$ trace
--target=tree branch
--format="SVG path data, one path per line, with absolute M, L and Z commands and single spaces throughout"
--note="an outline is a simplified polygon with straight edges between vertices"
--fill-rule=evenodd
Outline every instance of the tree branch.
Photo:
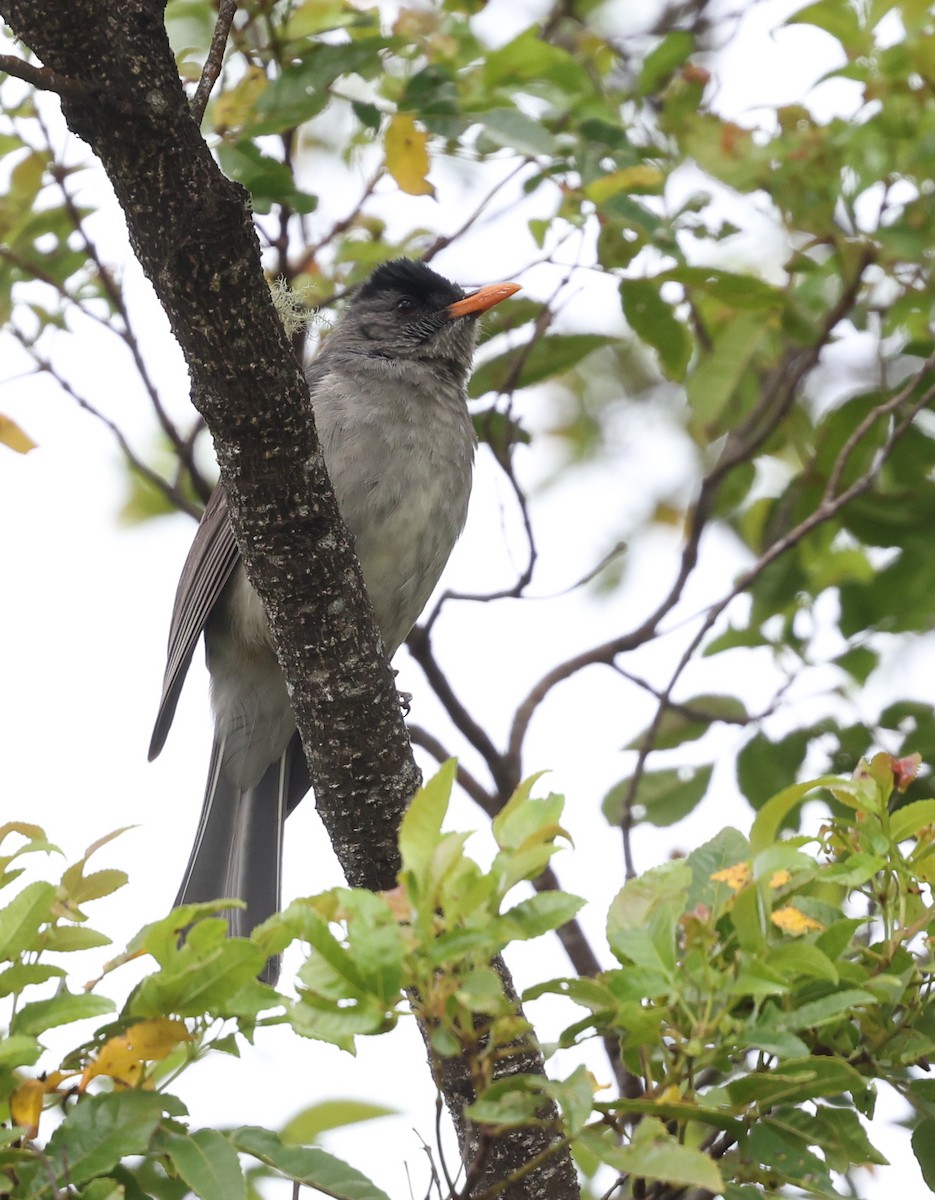
M 96 89 L 96 85 L 77 81 L 48 68 L 38 66 L 16 56 L 8 55 L 0 55 L 0 72 L 18 78 L 39 90 L 53 92 L 62 97 L 80 98 L 89 96 Z
M 236 0 L 219 0 L 218 15 L 208 53 L 196 91 L 191 101 L 191 111 L 193 119 L 197 125 L 201 124 L 210 94 L 221 70 L 228 37 L 236 10 Z
M 221 175 L 189 111 L 166 36 L 161 0 L 88 0 L 78 7 L 42 0 L 0 0 L 0 10 L 15 33 L 57 74 L 84 83 L 62 100 L 66 122 L 99 156 L 125 214 L 132 246 L 165 309 L 189 367 L 194 400 L 214 436 L 232 522 L 247 573 L 266 609 L 307 755 L 318 808 L 350 885 L 377 889 L 393 886 L 399 865 L 396 830 L 419 778 L 398 703 L 393 674 L 385 657 L 347 531 L 341 521 L 318 445 L 305 379 L 269 296 L 245 191 Z M 572 1200 L 579 1193 L 569 1153 L 556 1136 L 536 1128 L 505 1131 L 497 1137 L 484 1172 L 483 1187 L 496 1187 L 547 1150 L 549 1159 L 502 1189 L 506 1200 L 543 1196 Z M 458 1129 L 463 1161 L 473 1159 L 475 1130 L 463 1113 L 472 1098 L 464 1060 L 445 1060 L 447 1101 Z M 542 1054 L 529 1038 L 498 1070 L 544 1072 Z M 500 977 L 511 1001 L 516 995 L 504 970 Z M 550 1104 L 547 1119 L 558 1121 L 558 1109 Z M 107 80 L 106 90 L 90 86 L 95 80 Z
M 827 314 L 815 342 L 805 350 L 797 350 L 786 355 L 772 371 L 760 401 L 743 425 L 729 435 L 720 460 L 702 481 L 693 513 L 689 532 L 674 580 L 667 594 L 652 613 L 634 630 L 584 651 L 555 666 L 536 683 L 516 710 L 505 756 L 521 777 L 522 749 L 529 726 L 538 707 L 555 687 L 586 667 L 594 665 L 611 666 L 617 657 L 642 645 L 658 635 L 660 624 L 678 603 L 697 562 L 702 533 L 711 517 L 718 492 L 731 471 L 751 458 L 780 424 L 793 404 L 802 381 L 814 367 L 837 325 L 852 308 L 871 258 L 868 252 L 861 260 L 851 282 Z
M 702 623 L 681 656 L 661 694 L 654 718 L 648 730 L 622 804 L 621 826 L 626 828 L 648 755 L 665 713 L 671 705 L 671 694 L 686 667 L 718 618 L 735 598 L 748 589 L 768 566 L 799 543 L 821 525 L 832 519 L 855 498 L 869 490 L 899 441 L 911 425 L 917 413 L 935 398 L 935 384 L 923 391 L 894 425 L 870 469 L 845 490 L 837 491 L 851 455 L 868 431 L 881 419 L 898 413 L 932 367 L 935 360 L 928 360 L 922 369 L 890 399 L 876 406 L 858 425 L 843 445 L 832 467 L 821 501 L 816 509 L 785 535 L 777 539 L 737 581 L 726 595 L 709 609 Z

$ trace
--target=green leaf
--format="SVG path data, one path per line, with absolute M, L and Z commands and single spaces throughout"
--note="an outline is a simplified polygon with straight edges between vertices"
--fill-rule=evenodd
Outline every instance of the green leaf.
M 820 999 L 805 1003 L 794 1009 L 777 1015 L 773 1023 L 775 1028 L 784 1030 L 799 1031 L 809 1028 L 816 1028 L 826 1024 L 840 1016 L 859 1006 L 876 1003 L 876 999 L 871 993 L 861 989 L 847 989 L 840 992 L 834 992 Z
M 788 982 L 800 976 L 807 978 L 823 979 L 835 985 L 839 982 L 839 973 L 832 960 L 814 944 L 801 940 L 797 940 L 771 947 L 769 961 L 770 968 L 781 974 Z
M 543 798 L 531 798 L 532 788 L 541 777 L 541 773 L 529 777 L 520 783 L 508 801 L 492 820 L 492 831 L 500 850 L 519 851 L 529 844 L 530 840 L 541 841 L 553 838 L 562 831 L 558 823 L 564 804 L 562 797 L 553 793 Z
M 759 812 L 751 830 L 750 841 L 754 855 L 768 848 L 776 842 L 781 828 L 787 816 L 810 792 L 820 788 L 831 788 L 842 783 L 838 776 L 823 776 L 818 778 L 787 787 L 769 800 Z
M 26 950 L 31 948 L 40 927 L 51 919 L 51 910 L 57 892 L 52 884 L 44 881 L 36 881 L 23 888 L 6 907 L 0 910 L 0 958 L 13 960 Z
M 456 777 L 457 766 L 455 760 L 450 759 L 440 767 L 437 773 L 418 790 L 404 816 L 400 827 L 399 846 L 404 870 L 410 872 L 416 880 L 424 882 L 427 870 L 435 853 Z
M 80 1200 L 126 1200 L 125 1186 L 117 1180 L 109 1177 L 99 1177 L 94 1179 L 80 1191 Z
M 385 1193 L 357 1170 L 319 1148 L 286 1146 L 275 1133 L 258 1127 L 243 1127 L 230 1132 L 230 1141 L 239 1151 L 249 1154 L 288 1177 L 304 1185 L 317 1188 L 329 1195 L 355 1200 L 390 1200 Z
M 783 1179 L 808 1189 L 808 1194 L 832 1200 L 836 1200 L 840 1195 L 832 1186 L 825 1163 L 807 1149 L 802 1140 L 789 1131 L 777 1128 L 768 1119 L 755 1125 L 744 1147 L 746 1154 L 763 1164 L 768 1171 L 775 1171 Z
M 754 809 L 759 810 L 775 794 L 788 785 L 789 780 L 796 777 L 803 762 L 811 739 L 807 730 L 796 729 L 777 741 L 773 741 L 764 734 L 756 734 L 743 748 L 737 758 L 737 774 L 740 790 Z
M 475 370 L 469 385 L 469 396 L 478 398 L 491 391 L 498 393 L 520 389 L 566 373 L 594 351 L 614 343 L 617 339 L 601 334 L 556 334 L 539 338 L 533 342 L 509 351 L 483 363 Z
M 564 1118 L 567 1134 L 573 1137 L 581 1131 L 590 1118 L 594 1105 L 595 1084 L 592 1076 L 585 1066 L 581 1065 L 564 1081 L 546 1080 L 544 1088 L 560 1106 Z
M 324 1132 L 388 1116 L 396 1115 L 398 1110 L 349 1098 L 315 1103 L 302 1110 L 289 1120 L 280 1133 L 280 1138 L 285 1145 L 307 1145 L 315 1141 Z
M 380 72 L 383 52 L 403 44 L 400 38 L 364 37 L 355 40 L 331 43 L 322 41 L 312 42 L 299 62 L 288 64 L 264 91 L 257 104 L 257 120 L 249 127 L 252 135 L 275 133 L 301 124 L 315 116 L 323 109 L 329 98 L 328 88 L 342 75 L 356 73 L 365 79 L 374 77 Z
M 836 0 L 819 0 L 817 2 L 797 11 L 787 18 L 787 24 L 809 24 L 821 29 L 840 41 L 845 50 L 862 40 L 857 10 L 846 4 L 842 5 Z
M 735 1141 L 743 1135 L 744 1123 L 732 1116 L 723 1107 L 714 1107 L 695 1102 L 664 1101 L 657 1098 L 647 1099 L 636 1099 L 620 1098 L 610 1102 L 601 1102 L 601 1108 L 624 1114 L 642 1114 L 668 1121 L 698 1121 L 731 1134 Z
M 354 954 L 342 944 L 329 927 L 327 921 L 310 913 L 309 918 L 302 935 L 310 944 L 314 952 L 300 970 L 300 980 L 307 986 L 334 1000 L 343 1000 L 366 995 L 367 985 Z
M 111 944 L 111 938 L 87 926 L 67 925 L 59 924 L 45 932 L 42 939 L 44 949 L 57 952 L 70 952 L 95 948 Z
M 861 1106 L 858 1098 L 867 1092 L 868 1084 L 858 1072 L 842 1060 L 831 1057 L 807 1057 L 785 1061 L 768 1071 L 752 1072 L 728 1084 L 727 1091 L 733 1103 L 744 1105 L 755 1102 L 765 1109 L 779 1103 L 793 1104 L 823 1096 L 831 1096 L 849 1092 Z
M 859 852 L 849 855 L 841 861 L 822 869 L 821 876 L 822 880 L 837 883 L 849 888 L 858 887 L 883 869 L 887 860 L 881 856 Z
M 638 82 L 638 91 L 641 96 L 646 96 L 656 92 L 666 83 L 675 71 L 682 67 L 694 49 L 694 35 L 686 31 L 677 30 L 668 34 L 643 60 Z
M 40 963 L 30 964 L 18 963 L 0 973 L 0 997 L 22 992 L 26 987 L 46 982 L 50 979 L 64 976 L 65 972 L 62 968 Z
M 128 879 L 127 873 L 121 870 L 111 869 L 97 871 L 75 880 L 69 891 L 70 898 L 80 905 L 90 900 L 98 899 L 111 894 L 127 883 Z
M 725 408 L 735 392 L 767 330 L 767 320 L 761 312 L 744 310 L 733 317 L 715 339 L 712 349 L 700 362 L 687 380 L 687 392 L 694 419 L 699 427 L 706 429 L 717 424 Z
M 368 992 L 390 1008 L 398 1001 L 403 982 L 403 963 L 405 951 L 399 922 L 382 898 L 364 889 L 339 889 L 347 923 L 350 949 Z
M 0 1068 L 12 1068 L 33 1065 L 38 1059 L 42 1051 L 42 1047 L 34 1037 L 16 1034 L 0 1038 Z
M 268 212 L 274 203 L 287 203 L 298 212 L 309 213 L 317 207 L 317 197 L 296 189 L 292 173 L 285 164 L 263 154 L 255 144 L 245 139 L 235 143 L 221 143 L 216 152 L 220 163 L 226 174 L 243 185 L 251 194 L 256 212 Z
M 826 1132 L 820 1143 L 827 1152 L 833 1142 L 840 1150 L 846 1159 L 836 1169 L 844 1171 L 851 1163 L 861 1165 L 889 1165 L 888 1161 L 871 1143 L 857 1113 L 849 1109 L 839 1108 L 823 1105 L 818 1109 L 822 1130 L 831 1132 L 831 1136 Z M 811 1120 L 808 1114 L 803 1112 L 799 1114 L 807 1121 Z
M 730 272 L 709 267 L 694 267 L 680 266 L 658 277 L 677 281 L 683 284 L 685 288 L 717 301 L 726 308 L 744 311 L 749 309 L 780 310 L 785 303 L 781 289 L 753 275 Z
M 609 1138 L 586 1135 L 588 1148 L 603 1162 L 616 1170 L 637 1178 L 657 1180 L 687 1188 L 700 1188 L 719 1195 L 723 1191 L 724 1183 L 717 1164 L 703 1151 L 681 1144 L 675 1135 L 669 1133 L 661 1121 L 653 1117 L 645 1117 L 635 1128 L 632 1142 L 626 1146 L 618 1146 Z
M 353 8 L 349 8 L 340 0 L 306 0 L 289 11 L 285 34 L 290 41 L 301 41 L 317 34 L 357 24 L 361 21 L 361 14 Z
M 498 462 L 505 465 L 509 463 L 512 449 L 517 445 L 527 445 L 531 443 L 532 437 L 515 418 L 492 407 L 471 415 L 477 439 L 489 446 Z
M 905 805 L 892 814 L 890 818 L 890 833 L 894 841 L 898 842 L 917 835 L 920 830 L 935 823 L 935 800 L 923 800 Z
M 59 1188 L 76 1185 L 110 1171 L 124 1158 L 130 1155 L 145 1154 L 162 1115 L 164 1099 L 156 1093 L 128 1090 L 118 1093 L 82 1097 L 50 1138 L 46 1153 Z M 49 1177 L 43 1172 L 36 1180 L 24 1200 L 30 1200 L 48 1191 Z
M 859 683 L 864 684 L 879 664 L 879 654 L 874 650 L 865 646 L 854 646 L 835 658 L 834 663 L 849 674 Z
M 911 1139 L 912 1150 L 917 1160 L 923 1177 L 931 1192 L 935 1192 L 935 1121 L 930 1118 L 920 1122 L 913 1131 Z
M 542 1105 L 541 1094 L 531 1089 L 525 1091 L 511 1084 L 502 1088 L 496 1083 L 489 1088 L 473 1103 L 466 1107 L 465 1115 L 475 1122 L 496 1127 L 520 1127 L 534 1124 Z
M 517 904 L 503 914 L 503 921 L 508 923 L 511 940 L 531 939 L 557 928 L 571 920 L 586 902 L 582 899 L 562 892 L 551 891 L 540 893 Z
M 157 1149 L 168 1156 L 179 1175 L 201 1200 L 246 1200 L 247 1192 L 246 1183 L 237 1153 L 227 1138 L 215 1129 L 201 1129 L 190 1135 L 184 1135 L 164 1130 L 158 1140 Z
M 717 694 L 701 694 L 680 703 L 678 708 L 668 708 L 663 715 L 655 736 L 648 748 L 657 750 L 668 749 L 699 738 L 716 722 L 721 721 L 739 725 L 749 719 L 746 709 L 742 702 L 734 696 Z M 642 750 L 648 745 L 648 729 L 627 745 L 626 749 Z
M 714 766 L 708 765 L 695 768 L 686 767 L 644 772 L 639 783 L 633 805 L 633 817 L 635 821 L 645 821 L 659 827 L 673 824 L 695 809 L 707 792 Z M 619 825 L 622 815 L 622 806 L 630 789 L 630 779 L 625 779 L 610 789 L 602 803 L 602 810 L 611 825 Z
M 264 1008 L 277 1003 L 276 992 L 257 983 L 256 979 L 265 964 L 266 956 L 258 946 L 242 938 L 225 938 L 225 921 L 200 921 L 189 931 L 184 946 L 172 950 L 172 966 L 144 978 L 127 1003 L 128 1014 L 140 1017 L 159 1017 L 170 1013 L 179 1016 L 196 1016 L 228 1013 L 231 1002 L 246 988 L 255 984 L 259 999 L 268 998 Z M 185 925 L 175 920 L 175 930 Z
M 612 951 L 623 965 L 631 963 L 659 971 L 669 979 L 676 968 L 676 937 L 680 918 L 685 910 L 685 901 L 691 878 L 691 869 L 684 862 L 670 862 L 654 868 L 637 878 L 628 881 L 614 899 L 608 912 L 607 937 Z
M 686 911 L 690 911 L 702 905 L 710 909 L 714 916 L 718 917 L 726 905 L 732 905 L 735 893 L 726 883 L 712 878 L 714 874 L 749 859 L 751 854 L 748 840 L 734 828 L 726 827 L 712 839 L 698 847 L 690 853 L 686 861 L 692 872 L 692 883 L 686 903 Z
M 476 118 L 482 125 L 483 137 L 494 146 L 509 149 L 522 156 L 553 156 L 556 151 L 556 144 L 553 137 L 540 122 L 526 115 L 517 109 L 494 109 L 476 114 Z M 479 148 L 484 151 L 482 142 Z
M 483 90 L 488 92 L 506 85 L 514 86 L 525 83 L 539 84 L 544 81 L 568 94 L 591 90 L 584 65 L 572 54 L 542 38 L 538 27 L 532 26 L 506 44 L 486 53 L 484 57 Z
M 750 1049 L 755 1049 L 782 1059 L 788 1059 L 807 1056 L 808 1048 L 804 1041 L 792 1033 L 775 1030 L 772 1026 L 758 1022 L 744 1029 L 738 1037 L 739 1044 Z
M 674 380 L 683 380 L 692 352 L 692 340 L 684 323 L 676 318 L 671 306 L 660 296 L 658 282 L 650 280 L 629 280 L 622 283 L 620 287 L 624 314 L 632 330 L 656 350 L 667 375 Z
M 79 1020 L 101 1016 L 115 1010 L 114 1002 L 107 998 L 90 993 L 73 994 L 63 990 L 51 999 L 32 1002 L 24 1006 L 15 1014 L 11 1026 L 12 1031 L 17 1034 L 38 1035 L 51 1028 Z

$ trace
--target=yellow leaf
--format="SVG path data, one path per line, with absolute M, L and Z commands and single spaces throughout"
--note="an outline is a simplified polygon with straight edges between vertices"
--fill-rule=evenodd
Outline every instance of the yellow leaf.
M 210 112 L 210 116 L 214 130 L 239 129 L 255 114 L 256 103 L 269 84 L 264 72 L 258 67 L 250 66 L 240 81 L 231 89 L 222 93 L 213 101 Z
M 126 1039 L 135 1057 L 140 1061 L 153 1060 L 160 1060 L 168 1056 L 180 1043 L 191 1041 L 191 1036 L 184 1024 L 180 1021 L 161 1018 L 137 1023 L 127 1030 Z
M 654 192 L 661 190 L 665 177 L 658 168 L 648 165 L 637 165 L 612 172 L 594 181 L 585 188 L 586 196 L 596 204 L 600 205 L 618 193 L 631 191 Z
M 822 924 L 810 917 L 791 905 L 787 905 L 771 913 L 771 921 L 784 932 L 793 936 L 800 936 L 811 931 L 820 931 L 824 928 Z
M 38 1127 L 46 1086 L 38 1079 L 26 1079 L 21 1082 L 10 1097 L 10 1114 L 14 1123 L 28 1129 L 28 1138 L 36 1138 L 38 1131 Z
M 79 1090 L 84 1091 L 92 1079 L 98 1076 L 106 1076 L 125 1084 L 135 1084 L 142 1073 L 142 1065 L 130 1046 L 127 1035 L 110 1038 L 102 1047 L 95 1059 L 88 1064 L 83 1074 Z
M 435 189 L 426 177 L 430 168 L 430 161 L 427 147 L 429 136 L 425 131 L 417 129 L 414 119 L 407 114 L 398 113 L 393 117 L 385 134 L 385 152 L 387 169 L 401 190 L 411 195 L 435 195 Z
M 64 1072 L 60 1070 L 54 1070 L 47 1075 L 44 1080 L 44 1088 L 46 1092 L 50 1094 L 59 1090 L 65 1081 L 73 1078 L 78 1072 Z
M 0 443 L 21 454 L 25 454 L 37 447 L 36 443 L 11 419 L 0 413 Z
M 752 876 L 750 864 L 746 862 L 742 862 L 714 873 L 710 877 L 713 881 L 726 883 L 733 890 L 739 892 L 751 882 Z

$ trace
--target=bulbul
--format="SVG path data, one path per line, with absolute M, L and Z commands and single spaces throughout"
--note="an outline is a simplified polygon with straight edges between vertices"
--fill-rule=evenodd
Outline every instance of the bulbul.
M 342 516 L 350 532 L 387 655 L 395 654 L 433 591 L 466 519 L 476 438 L 465 402 L 479 315 L 520 289 L 513 283 L 494 284 L 469 294 L 419 262 L 401 259 L 379 266 L 357 292 L 306 373 L 321 447 Z M 247 906 L 230 912 L 230 933 L 243 936 L 280 907 L 282 834 L 285 818 L 310 788 L 307 766 L 261 601 L 247 580 L 228 517 L 226 497 L 220 484 L 212 493 L 182 571 L 171 620 L 163 692 L 149 751 L 150 761 L 162 750 L 198 639 L 204 633 L 215 726 L 208 781 L 198 831 L 176 904 L 239 897 Z

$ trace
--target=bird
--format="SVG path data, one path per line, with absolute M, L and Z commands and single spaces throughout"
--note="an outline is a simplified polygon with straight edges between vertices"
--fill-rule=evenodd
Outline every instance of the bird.
M 466 521 L 476 440 L 466 400 L 479 316 L 520 289 L 516 283 L 492 284 L 469 293 L 416 259 L 386 261 L 358 288 L 306 372 L 319 441 L 341 514 L 351 535 L 387 657 L 391 659 L 415 623 L 435 587 Z M 203 633 L 211 683 L 214 735 L 207 782 L 198 829 L 175 905 L 235 898 L 245 905 L 228 910 L 228 934 L 242 937 L 280 908 L 284 819 L 311 788 L 306 761 L 262 603 L 246 577 L 229 519 L 225 490 L 219 482 L 209 498 L 179 580 L 170 625 L 163 690 L 149 750 L 150 761 L 162 751 L 197 643 Z M 272 959 L 263 978 L 274 984 L 279 964 Z

